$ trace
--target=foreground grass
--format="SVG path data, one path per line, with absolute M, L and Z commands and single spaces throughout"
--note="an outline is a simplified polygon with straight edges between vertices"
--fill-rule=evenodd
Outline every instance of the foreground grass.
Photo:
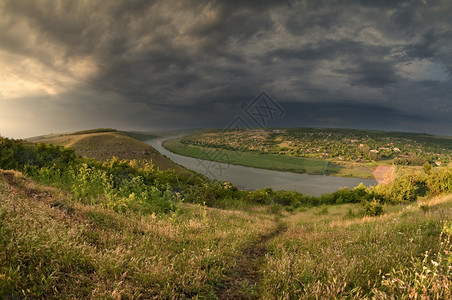
M 192 205 L 183 205 L 179 212 L 168 215 L 141 215 L 137 213 L 120 213 L 95 205 L 85 205 L 71 200 L 68 196 L 46 187 L 38 186 L 18 173 L 11 171 L 1 171 L 0 181 L 0 297 L 52 298 L 56 299 L 85 298 L 103 299 L 108 298 L 190 298 L 196 295 L 214 298 L 217 287 L 223 285 L 240 252 L 261 234 L 274 229 L 273 216 L 256 212 L 226 211 Z
M 240 165 L 259 168 L 300 173 L 305 173 L 313 175 L 330 175 L 346 177 L 372 178 L 372 172 L 374 168 L 366 164 L 352 163 L 340 162 L 342 163 L 332 163 L 325 160 L 305 158 L 284 155 L 260 153 L 255 151 L 240 152 L 236 151 L 223 149 L 192 146 L 194 145 L 187 146 L 183 144 L 177 139 L 171 139 L 164 142 L 163 146 L 170 151 L 180 155 L 232 164 Z
M 378 217 L 360 217 L 359 205 L 351 204 L 315 208 L 289 216 L 289 228 L 285 233 L 275 238 L 271 243 L 264 268 L 263 298 L 298 299 L 376 298 L 382 299 L 394 297 L 401 298 L 426 298 L 445 299 L 451 296 L 451 246 L 440 252 L 440 247 L 444 246 L 444 240 L 439 240 L 443 228 L 452 228 L 451 224 L 446 222 L 452 218 L 452 196 L 430 200 L 429 204 L 413 204 L 409 206 L 389 206 L 385 215 Z M 435 265 L 439 261 L 438 254 L 443 257 L 444 267 L 442 274 Z M 426 253 L 431 257 L 424 261 Z M 432 269 L 428 275 L 426 269 Z
M 240 298 L 265 299 L 421 298 L 450 299 L 452 288 L 452 247 L 450 239 L 452 232 L 452 195 L 424 199 L 409 205 L 386 206 L 384 215 L 377 217 L 364 217 L 361 204 L 349 204 L 314 207 L 299 207 L 293 213 L 284 212 L 281 206 L 254 206 L 241 211 L 210 208 L 200 205 L 184 204 L 177 210 L 168 214 L 147 214 L 133 210 L 116 212 L 99 204 L 83 204 L 71 195 L 36 183 L 15 171 L 0 171 L 0 298 L 93 299 L 129 298 L 158 299 L 183 299 L 187 298 L 224 299 Z

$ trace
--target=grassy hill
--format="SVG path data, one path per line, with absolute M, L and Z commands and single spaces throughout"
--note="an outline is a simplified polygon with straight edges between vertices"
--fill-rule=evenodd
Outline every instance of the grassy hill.
M 170 298 L 190 298 L 196 295 L 214 296 L 216 285 L 224 284 L 226 271 L 231 269 L 242 248 L 274 226 L 271 216 L 231 210 L 226 211 L 193 205 L 182 205 L 179 213 L 172 215 L 159 215 L 136 213 L 118 213 L 108 208 L 71 201 L 69 196 L 50 187 L 38 185 L 16 172 L 0 170 L 0 291 L 0 299 L 38 298 L 53 299 L 110 299 L 127 298 L 131 299 Z
M 450 299 L 452 295 L 452 168 L 429 169 L 401 174 L 391 182 L 367 189 L 363 184 L 352 190 L 344 189 L 317 197 L 303 195 L 296 192 L 265 189 L 254 191 L 241 191 L 230 183 L 214 181 L 195 174 L 185 175 L 113 159 L 102 163 L 75 155 L 74 149 L 0 138 L 0 257 L 0 299 L 230 299 L 396 299 L 410 297 L 417 299 Z M 106 134 L 111 132 L 93 132 L 84 134 Z
M 261 206 L 250 207 L 245 210 L 225 210 L 190 204 L 182 204 L 175 214 L 144 214 L 140 211 L 118 212 L 100 205 L 74 201 L 71 195 L 48 186 L 38 184 L 15 171 L 0 171 L 0 298 L 90 299 L 133 298 L 188 299 L 195 297 L 210 299 L 258 299 L 367 298 L 376 297 L 380 299 L 410 295 L 444 299 L 451 297 L 451 269 L 452 197 L 442 197 L 423 202 L 389 207 L 387 213 L 380 217 L 362 217 L 360 204 L 346 204 L 333 206 L 309 207 L 290 213 L 273 211 Z
M 101 161 L 106 161 L 110 159 L 114 156 L 121 160 L 151 161 L 157 167 L 163 170 L 169 169 L 173 169 L 179 172 L 188 172 L 184 168 L 176 164 L 167 158 L 163 156 L 151 146 L 141 140 L 148 140 L 159 136 L 150 134 L 135 132 L 130 133 L 126 132 L 117 131 L 113 129 L 97 129 L 64 134 L 55 134 L 31 138 L 27 141 L 58 145 L 73 148 L 77 154 L 88 158 L 92 158 Z

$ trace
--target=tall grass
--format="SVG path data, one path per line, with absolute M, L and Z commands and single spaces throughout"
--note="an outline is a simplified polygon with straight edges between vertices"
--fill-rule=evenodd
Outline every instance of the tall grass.
M 450 263 L 449 225 L 443 230 L 444 222 L 452 217 L 452 197 L 449 196 L 446 202 L 431 206 L 427 213 L 417 205 L 389 207 L 391 211 L 380 217 L 361 217 L 359 213 L 361 207 L 356 204 L 352 204 L 330 207 L 326 213 L 321 213 L 321 208 L 312 209 L 290 216 L 290 225 L 287 232 L 273 240 L 270 245 L 271 249 L 266 258 L 266 264 L 263 269 L 265 275 L 263 284 L 264 298 L 294 299 L 349 298 L 363 298 L 401 296 L 414 289 L 418 295 L 424 294 L 423 289 L 428 289 L 427 295 L 435 296 L 448 295 L 451 280 Z M 423 268 L 422 262 L 426 253 L 437 253 L 434 259 L 443 265 L 442 277 L 436 276 L 435 292 L 432 284 L 416 283 Z M 448 284 L 441 287 L 443 281 Z M 442 235 L 443 241 L 438 239 Z
M 399 266 L 392 269 L 389 273 L 382 276 L 382 285 L 388 288 L 391 295 L 401 298 L 421 298 L 426 299 L 430 298 L 437 299 L 452 299 L 452 245 L 451 241 L 452 229 L 452 223 L 449 221 L 444 223 L 439 240 L 440 245 L 438 251 L 426 251 L 423 257 L 420 256 L 412 257 L 408 266 Z
M 271 216 L 234 210 L 224 211 L 197 205 L 183 204 L 178 213 L 159 215 L 154 214 L 142 215 L 131 211 L 119 213 L 99 205 L 76 202 L 47 188 L 38 186 L 18 173 L 8 172 L 0 174 L 0 296 L 53 299 L 88 298 L 102 299 L 109 298 L 189 298 L 196 295 L 213 296 L 217 286 L 224 282 L 241 250 L 259 235 L 274 228 Z M 34 191 L 30 197 L 28 191 Z

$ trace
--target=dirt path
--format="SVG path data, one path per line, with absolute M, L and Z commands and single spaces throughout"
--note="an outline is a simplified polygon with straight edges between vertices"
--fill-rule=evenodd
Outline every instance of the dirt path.
M 261 279 L 261 267 L 264 262 L 265 255 L 268 251 L 268 247 L 267 243 L 273 238 L 281 234 L 286 231 L 287 227 L 278 216 L 275 220 L 277 227 L 272 231 L 260 236 L 253 244 L 243 250 L 241 254 L 237 259 L 236 264 L 225 286 L 217 290 L 216 294 L 219 299 L 258 299 L 260 294 L 259 287 L 259 283 Z

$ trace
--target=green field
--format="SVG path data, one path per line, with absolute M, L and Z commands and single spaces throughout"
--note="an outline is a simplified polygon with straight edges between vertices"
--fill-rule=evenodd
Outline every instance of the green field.
M 313 175 L 328 175 L 349 177 L 372 178 L 372 172 L 373 168 L 364 164 L 331 163 L 325 160 L 304 158 L 274 154 L 268 154 L 251 151 L 242 152 L 217 148 L 199 147 L 191 145 L 187 146 L 183 144 L 177 139 L 171 139 L 164 142 L 163 146 L 167 149 L 177 154 L 196 158 L 252 167 L 282 171 L 286 171 L 298 173 L 305 173 Z

